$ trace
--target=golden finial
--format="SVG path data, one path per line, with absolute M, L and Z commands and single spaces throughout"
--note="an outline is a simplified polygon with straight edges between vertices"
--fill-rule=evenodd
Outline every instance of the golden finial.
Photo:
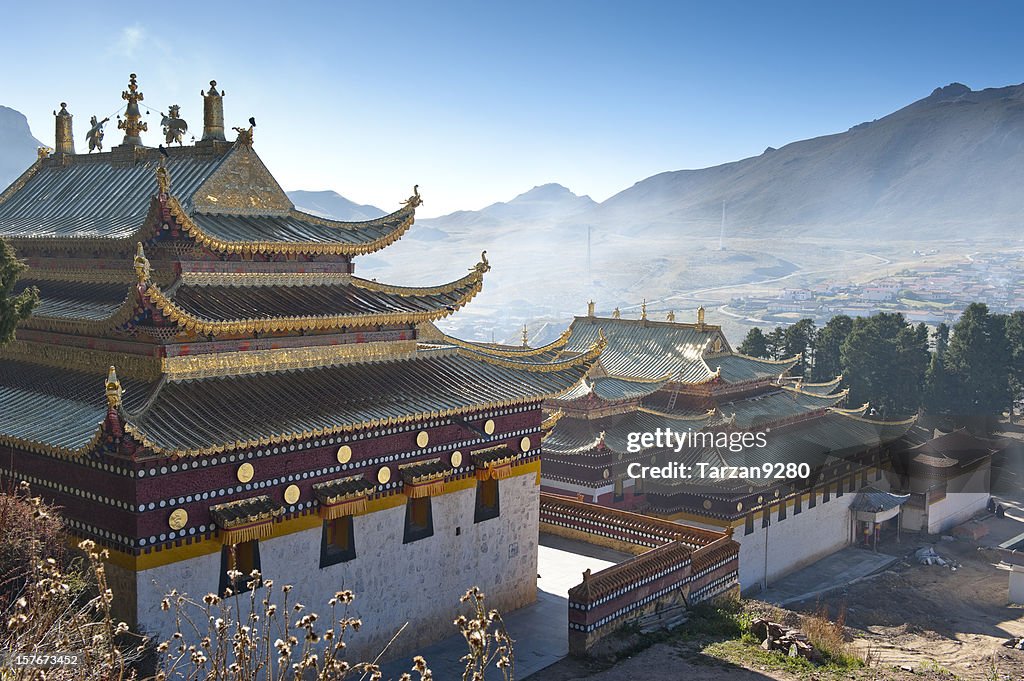
M 592 299 L 588 303 L 588 317 L 594 318 L 595 314 L 595 303 Z
M 647 318 L 647 312 L 646 299 L 643 299 L 641 310 L 641 320 L 646 320 Z
M 528 347 L 528 329 L 526 324 L 524 324 L 522 330 L 522 347 Z
M 237 127 L 233 127 L 233 130 L 238 133 L 236 143 L 239 143 L 244 146 L 251 147 L 253 143 L 254 139 L 255 118 L 250 116 L 249 120 L 250 126 L 248 129 Z
M 41 161 L 49 157 L 49 156 L 52 151 L 51 147 L 42 146 L 37 148 L 37 158 Z
M 61 102 L 60 107 L 60 111 L 54 111 L 55 121 L 55 149 L 58 154 L 75 154 L 72 130 L 72 123 L 73 117 L 68 111 L 66 102 Z
M 139 283 L 143 284 L 149 281 L 150 275 L 150 263 L 145 254 L 143 245 L 140 241 L 137 245 L 137 250 L 134 259 L 134 266 Z
M 108 408 L 113 409 L 117 409 L 121 407 L 124 392 L 117 376 L 114 366 L 110 366 L 105 384 L 105 392 L 108 404 Z
M 202 141 L 212 140 L 225 141 L 223 107 L 223 98 L 227 92 L 216 90 L 216 80 L 210 80 L 210 90 L 206 93 L 200 92 L 204 99 L 204 129 Z
M 165 195 L 169 193 L 171 178 L 167 169 L 161 161 L 155 171 L 157 181 L 160 194 Z
M 402 202 L 402 204 L 411 208 L 415 208 L 423 204 L 423 201 L 418 190 L 418 184 L 414 186 L 414 190 L 413 194 L 409 198 Z
M 676 318 L 675 317 L 674 310 L 670 310 L 667 315 L 666 320 L 669 322 L 675 322 Z
M 615 319 L 620 319 L 621 315 L 620 311 L 618 307 L 617 307 L 613 309 L 612 318 Z
M 137 103 L 144 100 L 144 95 L 138 88 L 136 74 L 131 73 L 128 88 L 122 94 L 122 99 L 128 102 L 125 112 L 125 118 L 118 121 L 118 129 L 126 131 L 123 144 L 142 146 L 140 133 L 148 130 L 148 124 L 142 121 L 141 112 Z
M 697 311 L 697 323 L 702 329 L 705 324 L 705 308 L 702 306 L 700 306 Z

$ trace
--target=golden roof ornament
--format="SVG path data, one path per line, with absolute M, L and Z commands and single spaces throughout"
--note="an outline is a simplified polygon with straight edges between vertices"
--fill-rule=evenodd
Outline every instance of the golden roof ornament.
M 675 322 L 676 318 L 675 315 L 674 310 L 670 310 L 666 316 L 666 320 L 669 322 Z
M 169 194 L 169 191 L 171 183 L 169 172 L 162 161 L 155 170 L 155 173 L 160 194 L 165 195 Z
M 522 330 L 522 347 L 528 347 L 528 329 L 526 324 L 524 324 Z
M 643 300 L 641 308 L 641 320 L 647 320 L 647 312 L 646 299 L 643 299 Z
M 182 146 L 182 137 L 188 131 L 188 126 L 185 120 L 180 117 L 180 105 L 172 105 L 168 107 L 168 113 L 162 117 L 161 123 L 165 137 L 165 142 L 168 146 L 175 142 Z
M 595 302 L 591 299 L 588 303 L 588 314 L 587 312 L 588 317 L 593 318 L 595 315 Z
M 88 145 L 89 153 L 96 151 L 102 152 L 104 135 L 103 127 L 110 119 L 105 117 L 101 122 L 95 115 L 90 118 L 90 128 L 86 135 Z
M 214 140 L 221 141 L 226 141 L 224 129 L 223 98 L 227 92 L 216 90 L 216 80 L 211 80 L 209 92 L 202 93 L 204 104 L 204 127 L 202 141 Z
M 615 307 L 612 313 L 612 318 L 615 319 L 620 319 L 621 317 L 621 313 L 619 308 Z
M 414 191 L 412 196 L 402 202 L 402 205 L 407 206 L 411 208 L 415 208 L 423 204 L 423 201 L 419 193 L 418 184 L 414 186 Z
M 46 146 L 42 146 L 37 148 L 37 160 L 41 161 L 49 157 L 52 151 L 52 149 Z
M 490 271 L 490 265 L 486 255 L 487 250 L 483 250 L 481 254 L 481 261 L 475 265 L 472 269 L 472 271 L 483 273 Z
M 149 280 L 151 268 L 150 263 L 144 252 L 143 244 L 140 241 L 137 245 L 137 250 L 134 259 L 134 266 L 139 283 L 141 284 L 145 283 Z
M 117 376 L 114 366 L 110 366 L 105 384 L 105 392 L 109 409 L 117 409 L 121 407 L 124 392 Z
M 254 129 L 256 125 L 254 117 L 250 117 L 249 120 L 250 126 L 248 129 L 237 127 L 233 127 L 233 130 L 238 134 L 235 142 L 244 146 L 251 147 L 254 139 Z
M 142 146 L 140 133 L 148 130 L 148 123 L 141 121 L 141 112 L 137 103 L 144 100 L 144 95 L 138 88 L 136 74 L 131 73 L 128 88 L 122 94 L 122 99 L 128 102 L 126 107 L 124 119 L 118 121 L 118 129 L 126 131 L 123 144 Z
M 55 149 L 57 154 L 75 154 L 72 125 L 73 117 L 68 111 L 66 102 L 61 102 L 60 107 L 60 111 L 54 111 L 55 121 Z
M 700 306 L 697 311 L 697 323 L 699 327 L 703 328 L 705 324 L 705 308 L 702 306 Z

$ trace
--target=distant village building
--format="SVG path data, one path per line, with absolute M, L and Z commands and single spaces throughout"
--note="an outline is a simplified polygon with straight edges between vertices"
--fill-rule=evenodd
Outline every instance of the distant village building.
M 457 311 L 479 292 L 489 266 L 485 256 L 458 280 L 418 289 L 356 277 L 354 258 L 386 248 L 409 230 L 421 200 L 418 190 L 390 215 L 363 222 L 339 222 L 297 211 L 254 150 L 254 121 L 225 140 L 222 95 L 213 85 L 204 95 L 204 131 L 201 142 L 158 150 L 141 145 L 140 92 L 134 74 L 125 93 L 124 142 L 110 151 L 76 155 L 68 116 L 57 121 L 57 153 L 45 153 L 0 195 L 0 233 L 31 266 L 15 288 L 39 287 L 40 307 L 18 330 L 18 340 L 0 350 L 0 482 L 24 481 L 62 508 L 73 535 L 94 540 L 111 552 L 110 577 L 120 616 L 162 639 L 175 624 L 159 607 L 163 594 L 173 588 L 196 597 L 245 587 L 250 570 L 295 586 L 294 599 L 316 610 L 341 588 L 353 589 L 366 626 L 350 640 L 350 655 L 376 655 L 404 622 L 411 625 L 388 653 L 398 655 L 450 634 L 459 596 L 473 584 L 483 589 L 491 606 L 508 611 L 535 600 L 541 441 L 553 424 L 542 412 L 542 402 L 578 385 L 605 344 L 597 336 L 581 351 L 521 352 L 420 337 L 425 324 Z M 237 584 L 228 583 L 230 567 L 247 575 Z
M 695 323 L 596 317 L 592 311 L 586 316 L 576 318 L 553 352 L 579 351 L 604 336 L 608 346 L 588 373 L 570 392 L 548 401 L 548 408 L 563 414 L 546 442 L 541 478 L 544 491 L 580 496 L 588 501 L 708 528 L 729 531 L 739 545 L 739 583 L 745 591 L 755 589 L 859 539 L 853 502 L 868 485 L 887 485 L 882 473 L 895 443 L 906 433 L 914 421 L 883 422 L 865 418 L 866 405 L 852 409 L 842 408 L 847 392 L 839 389 L 840 378 L 821 384 L 807 384 L 786 376 L 799 357 L 775 362 L 735 353 L 718 326 L 705 323 L 702 309 Z M 764 433 L 766 446 L 704 446 L 696 447 L 634 446 L 636 434 L 668 429 L 678 433 L 698 431 L 738 435 Z M 747 476 L 702 478 L 695 473 L 702 463 L 707 469 L 807 464 L 806 474 L 782 479 Z M 689 466 L 690 478 L 633 477 L 640 467 L 665 467 L 673 464 Z

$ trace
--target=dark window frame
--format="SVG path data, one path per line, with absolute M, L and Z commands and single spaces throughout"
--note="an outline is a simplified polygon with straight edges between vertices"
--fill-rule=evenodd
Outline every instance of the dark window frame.
M 474 523 L 478 523 L 500 517 L 500 487 L 499 480 L 493 478 L 486 480 L 478 480 L 476 491 L 476 499 L 474 515 Z M 489 504 L 485 494 L 485 487 L 493 487 L 493 503 Z
M 434 532 L 431 497 L 425 496 L 416 498 L 408 498 L 406 505 L 406 513 L 403 543 L 407 544 L 433 536 Z M 425 523 L 415 523 L 414 515 L 418 512 L 420 507 L 425 507 Z
M 356 548 L 354 534 L 354 521 L 352 515 L 345 515 L 331 520 L 325 520 L 322 524 L 322 532 L 320 558 L 319 565 L 320 569 L 352 560 L 356 557 Z M 341 529 L 348 540 L 345 546 L 340 546 L 337 542 L 338 538 L 337 533 Z
M 261 565 L 258 539 L 233 545 L 224 545 L 221 554 L 221 563 L 219 587 L 218 594 L 223 595 L 227 589 L 231 588 L 233 593 L 245 593 L 249 592 L 248 582 L 252 581 L 250 574 L 251 570 L 261 570 Z M 232 584 L 227 574 L 230 569 L 237 569 L 237 559 L 240 553 L 239 547 L 250 547 L 241 549 L 243 551 L 251 551 L 251 561 L 251 565 L 244 565 L 249 571 L 239 569 L 243 574 L 238 579 L 236 584 Z M 235 564 L 232 564 L 231 555 L 233 546 L 235 553 Z

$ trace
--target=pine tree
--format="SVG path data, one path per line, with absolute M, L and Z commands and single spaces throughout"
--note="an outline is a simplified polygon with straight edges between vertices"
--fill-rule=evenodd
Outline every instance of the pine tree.
M 914 414 L 920 405 L 921 389 L 928 363 L 927 330 L 923 325 L 911 328 L 900 313 L 879 313 L 870 317 L 854 319 L 850 334 L 840 348 L 842 369 L 850 388 L 849 402 L 855 406 L 869 401 L 883 418 L 894 418 Z
M 768 358 L 767 339 L 759 327 L 753 327 L 748 333 L 739 347 L 739 352 L 753 357 Z
M 1005 316 L 989 314 L 987 306 L 981 303 L 973 303 L 967 307 L 955 327 L 948 348 L 946 363 L 955 380 L 951 406 L 958 421 L 966 423 L 975 423 L 990 431 L 995 421 L 1011 404 L 1010 380 L 1011 349 L 1006 336 L 1008 321 Z
M 846 315 L 837 315 L 831 319 L 816 334 L 813 345 L 814 361 L 812 371 L 812 381 L 819 382 L 829 381 L 842 373 L 840 350 L 843 343 L 852 331 L 853 319 Z
M 806 318 L 786 328 L 783 335 L 784 339 L 780 358 L 789 358 L 800 354 L 800 359 L 790 372 L 792 376 L 804 377 L 810 364 L 816 332 L 816 328 L 812 319 Z
M 946 357 L 948 350 L 950 328 L 945 323 L 941 323 L 936 329 L 933 337 L 935 346 L 925 378 L 925 387 L 923 399 L 923 405 L 926 410 L 934 414 L 949 414 L 953 407 L 951 397 L 955 389 L 955 380 L 946 367 Z
M 24 271 L 25 265 L 16 259 L 13 249 L 4 241 L 0 238 L 0 347 L 14 339 L 16 325 L 21 321 L 27 318 L 38 303 L 38 292 L 35 288 L 26 289 L 15 296 L 14 291 L 16 282 L 20 273 Z

